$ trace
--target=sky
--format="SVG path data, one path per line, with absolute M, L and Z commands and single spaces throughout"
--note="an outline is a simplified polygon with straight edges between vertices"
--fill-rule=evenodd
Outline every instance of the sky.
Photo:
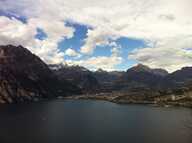
M 22 45 L 41 58 L 48 64 L 59 64 L 78 65 L 83 66 L 91 70 L 95 70 L 99 68 L 110 71 L 115 70 L 125 70 L 139 63 L 146 65 L 152 68 L 162 68 L 172 72 L 186 66 L 192 66 L 192 19 L 191 0 L 104 0 L 101 1 L 95 0 L 11 0 L 0 0 L 0 45 L 12 44 L 15 45 Z

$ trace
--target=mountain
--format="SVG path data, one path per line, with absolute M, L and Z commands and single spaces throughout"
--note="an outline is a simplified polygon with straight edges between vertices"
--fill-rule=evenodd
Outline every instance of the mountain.
M 39 98 L 45 98 L 49 97 L 62 96 L 80 93 L 80 89 L 68 82 L 63 80 L 59 80 L 58 78 L 40 58 L 33 54 L 28 50 L 21 46 L 16 46 L 9 45 L 5 46 L 0 46 L 0 103 L 6 103 L 19 102 L 27 100 L 35 100 Z
M 149 73 L 160 76 L 167 76 L 169 74 L 166 70 L 162 69 L 152 69 L 149 67 L 142 64 L 139 64 L 127 70 L 127 73 L 132 71 L 133 72 L 138 72 L 136 73 L 140 72 L 144 72 Z
M 57 76 L 62 80 L 66 80 L 76 85 L 85 93 L 95 93 L 99 91 L 100 90 L 100 86 L 98 81 L 97 80 L 94 76 L 92 72 L 85 68 L 80 66 L 76 66 L 58 65 L 49 65 L 50 69 L 52 69 Z
M 139 95 L 145 92 L 145 94 L 157 93 L 162 95 L 165 93 L 175 93 L 180 94 L 187 90 L 192 89 L 192 67 L 185 67 L 180 70 L 174 72 L 170 74 L 165 70 L 161 69 L 152 69 L 147 66 L 140 64 L 129 69 L 125 72 L 121 71 L 117 71 L 109 72 L 99 69 L 93 72 L 83 67 L 79 66 L 69 66 L 61 64 L 57 65 L 47 65 L 37 56 L 33 54 L 28 50 L 21 46 L 16 46 L 9 45 L 5 46 L 0 46 L 0 103 L 7 103 L 28 101 L 33 100 L 37 100 L 41 98 L 51 98 L 59 96 L 65 96 L 85 93 L 83 94 L 97 93 L 117 91 L 122 91 L 126 93 L 133 93 Z
M 113 90 L 113 86 L 114 82 L 120 78 L 124 73 L 123 71 L 110 71 L 112 72 L 105 71 L 102 69 L 98 69 L 97 71 L 93 72 L 94 77 L 96 78 L 101 86 L 101 90 L 104 91 L 109 91 Z
M 59 64 L 61 65 L 49 65 L 49 68 L 62 80 L 66 80 L 76 85 L 86 93 L 110 92 L 112 91 L 121 90 L 125 90 L 139 88 L 148 88 L 153 89 L 160 88 L 164 78 L 168 75 L 168 71 L 161 69 L 152 69 L 144 65 L 140 64 L 129 69 L 125 72 L 121 71 L 114 71 L 110 72 L 99 69 L 98 70 L 94 72 L 80 66 L 70 66 Z
M 185 86 L 191 85 L 192 81 L 192 67 L 185 67 L 180 70 L 178 70 L 172 73 L 167 76 L 166 77 L 164 83 L 165 86 L 171 88 L 178 88 L 187 87 Z
M 110 83 L 118 79 L 124 72 L 118 71 L 116 71 L 108 72 L 101 69 L 96 70 L 98 71 L 93 72 L 93 73 L 96 78 L 101 84 L 104 83 Z
M 116 81 L 114 85 L 115 89 L 120 90 L 127 90 L 133 88 L 148 88 L 152 89 L 156 88 L 160 88 L 161 85 L 160 85 L 165 77 L 168 75 L 168 72 L 162 69 L 152 69 L 144 65 L 140 64 L 137 65 L 127 70 L 127 72 L 125 73 Z

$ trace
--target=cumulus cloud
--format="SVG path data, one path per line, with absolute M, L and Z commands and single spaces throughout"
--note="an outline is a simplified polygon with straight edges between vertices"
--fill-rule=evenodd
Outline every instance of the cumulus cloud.
M 108 29 L 99 28 L 92 30 L 88 30 L 87 37 L 84 41 L 85 41 L 85 43 L 83 47 L 81 47 L 81 52 L 84 54 L 92 54 L 97 46 L 101 46 L 110 45 L 111 42 L 109 41 L 115 41 L 118 37 L 118 36 L 114 34 L 111 30 L 112 29 Z
M 123 60 L 121 56 L 120 57 L 121 51 L 121 46 L 116 44 L 117 43 L 111 43 L 111 56 L 101 56 L 93 57 L 83 60 L 66 60 L 67 64 L 72 65 L 80 65 L 88 68 L 93 70 L 100 69 L 98 68 L 104 69 L 108 71 L 112 71 L 115 70 L 117 65 L 121 64 Z
M 52 64 L 56 64 L 65 62 L 64 61 L 64 55 L 65 53 L 58 48 L 58 43 L 67 38 L 69 38 L 73 37 L 73 34 L 75 30 L 71 27 L 69 27 L 65 26 L 63 21 L 54 21 L 50 22 L 50 21 L 46 19 L 33 18 L 29 19 L 29 20 L 27 25 L 31 25 L 36 28 L 41 28 L 46 33 L 47 37 L 46 39 L 42 40 L 34 40 L 37 42 L 33 43 L 28 43 L 31 45 L 27 45 L 25 46 L 31 50 L 31 51 L 35 53 L 39 56 L 46 62 Z
M 9 18 L 4 16 L 0 16 L 0 44 L 3 45 L 11 44 L 16 45 L 22 45 L 29 49 L 36 54 L 42 58 L 45 62 L 54 64 L 55 63 L 59 63 L 64 62 L 64 53 L 59 50 L 58 47 L 58 43 L 65 38 L 69 38 L 73 36 L 74 29 L 70 27 L 66 27 L 63 22 L 55 21 L 57 22 L 52 22 L 52 25 L 49 21 L 38 19 L 30 19 L 27 23 L 23 23 L 20 21 L 14 18 Z M 37 28 L 41 28 L 45 31 L 48 36 L 45 40 L 41 40 L 35 39 L 35 35 L 37 34 Z M 56 27 L 52 26 L 53 23 Z
M 24 24 L 16 19 L 14 18 L 10 19 L 4 16 L 0 16 L 0 44 L 16 44 L 14 45 L 23 44 L 25 45 L 30 42 L 34 42 L 34 35 L 36 34 L 36 30 L 31 25 L 27 26 L 28 25 Z
M 138 49 L 134 50 L 131 54 L 129 54 L 128 58 L 133 59 L 135 59 L 140 62 L 140 63 L 149 65 L 154 68 L 160 68 L 158 67 L 164 68 L 171 72 L 175 71 L 175 69 L 180 69 L 181 67 L 190 66 L 192 65 L 192 48 L 191 50 L 192 45 L 191 40 L 192 42 L 192 38 L 191 36 L 189 37 L 179 37 L 160 41 L 153 45 L 152 43 L 151 47 L 147 47 L 142 49 Z M 177 44 L 174 43 L 176 42 Z
M 9 11 L 13 11 L 20 15 L 26 16 L 28 20 L 27 26 L 18 22 L 14 19 L 11 19 L 10 23 L 14 23 L 15 25 L 24 28 L 13 28 L 11 31 L 9 27 L 3 28 L 5 33 L 9 33 L 15 29 L 20 29 L 21 33 L 27 33 L 31 32 L 32 34 L 27 35 L 21 43 L 24 42 L 31 50 L 36 52 L 48 61 L 51 61 L 51 57 L 57 61 L 62 61 L 63 53 L 56 47 L 59 41 L 64 38 L 69 38 L 73 36 L 74 29 L 61 24 L 66 21 L 72 21 L 87 25 L 92 28 L 88 31 L 85 43 L 81 48 L 81 54 L 92 54 L 97 46 L 107 45 L 114 41 L 119 37 L 123 37 L 139 39 L 146 41 L 146 48 L 133 51 L 128 57 L 153 67 L 160 67 L 168 69 L 169 71 L 173 71 L 183 66 L 190 65 L 192 64 L 190 59 L 191 55 L 191 51 L 187 48 L 192 47 L 192 39 L 190 38 L 192 34 L 191 4 L 192 4 L 191 0 L 117 0 L 104 0 L 100 1 L 96 0 L 42 0 L 14 0 L 14 4 L 12 0 L 5 0 L 0 2 L 0 10 Z M 34 40 L 33 36 L 37 27 L 40 27 L 47 33 L 48 37 L 45 41 L 38 41 Z M 20 38 L 16 36 L 16 40 L 13 39 L 11 34 L 10 39 L 5 38 L 5 34 L 0 36 L 3 42 L 16 42 Z M 98 61 L 105 61 L 113 56 L 109 57 L 97 57 Z M 91 64 L 96 59 L 92 56 L 93 61 L 91 58 L 87 64 Z M 100 63 L 99 62 L 94 62 L 95 65 Z M 49 47 L 52 50 L 48 50 Z
M 67 48 L 69 49 L 65 50 L 65 55 L 72 57 L 76 57 L 81 55 L 80 54 L 71 48 Z

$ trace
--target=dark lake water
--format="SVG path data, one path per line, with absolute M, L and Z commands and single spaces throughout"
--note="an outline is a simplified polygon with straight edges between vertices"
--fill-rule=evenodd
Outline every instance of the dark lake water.
M 53 101 L 16 105 L 4 105 L 0 106 L 0 143 L 192 143 L 192 110 L 184 108 L 168 108 L 137 105 L 120 105 L 108 102 L 100 101 L 68 100 L 66 101 L 57 100 Z

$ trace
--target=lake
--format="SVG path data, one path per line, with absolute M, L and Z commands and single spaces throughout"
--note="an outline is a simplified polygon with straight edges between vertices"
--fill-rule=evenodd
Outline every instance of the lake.
M 55 100 L 51 101 L 46 101 L 34 103 L 29 103 L 14 105 L 0 105 L 0 143 L 192 143 L 192 109 L 172 107 L 168 108 L 139 105 L 120 105 L 113 103 L 102 101 L 78 100 Z

